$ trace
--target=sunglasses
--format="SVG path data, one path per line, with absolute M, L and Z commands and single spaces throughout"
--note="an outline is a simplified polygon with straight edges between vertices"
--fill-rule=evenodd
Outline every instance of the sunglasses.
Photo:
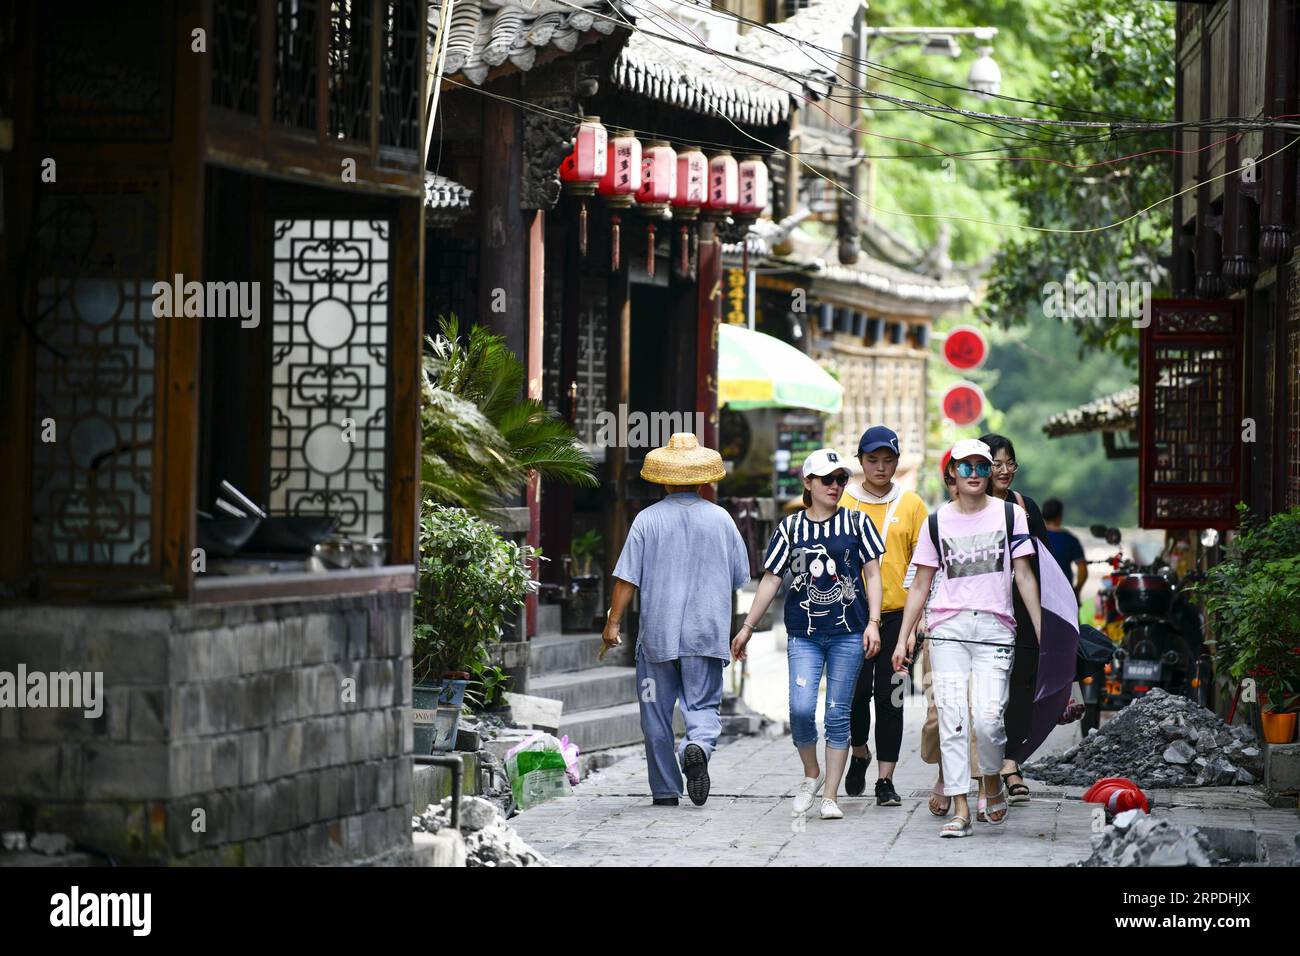
M 992 469 L 992 465 L 987 462 L 980 462 L 973 465 L 967 461 L 957 462 L 956 468 L 957 474 L 963 478 L 968 478 L 974 475 L 981 478 L 986 478 L 990 476 Z
M 837 472 L 829 475 L 825 475 L 817 476 L 819 481 L 825 486 L 837 485 L 842 486 L 847 484 L 848 477 L 841 472 Z

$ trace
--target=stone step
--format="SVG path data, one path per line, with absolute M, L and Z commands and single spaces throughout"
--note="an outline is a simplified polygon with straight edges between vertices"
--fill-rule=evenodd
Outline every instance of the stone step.
M 603 666 L 585 670 L 549 674 L 530 678 L 528 694 L 563 701 L 566 714 L 637 701 L 635 667 L 617 666 Z
M 628 644 L 610 650 L 602 662 L 596 659 L 603 642 L 599 632 L 567 634 L 540 634 L 530 639 L 530 687 L 535 678 L 553 674 L 598 668 L 605 666 L 628 666 L 634 664 L 628 653 Z
M 639 713 L 639 704 L 633 702 L 564 715 L 558 735 L 567 735 L 571 741 L 576 742 L 583 753 L 643 742 Z M 675 712 L 674 726 L 677 733 L 685 732 L 680 712 Z

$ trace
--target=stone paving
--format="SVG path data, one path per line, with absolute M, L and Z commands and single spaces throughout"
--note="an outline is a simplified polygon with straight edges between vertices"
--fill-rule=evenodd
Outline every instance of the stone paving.
M 924 792 L 934 783 L 935 769 L 919 759 L 919 731 L 924 715 L 922 698 L 914 696 L 907 705 L 903 751 L 894 779 L 904 804 L 893 808 L 877 807 L 872 793 L 876 764 L 869 769 L 867 795 L 841 798 L 844 820 L 825 822 L 810 815 L 806 821 L 791 818 L 791 800 L 803 774 L 789 736 L 744 738 L 717 751 L 711 763 L 712 794 L 704 807 L 694 807 L 685 797 L 676 809 L 651 806 L 644 755 L 631 755 L 582 782 L 571 798 L 556 799 L 516 816 L 510 821 L 524 840 L 557 864 L 582 866 L 854 866 L 859 865 L 1060 866 L 1083 859 L 1090 853 L 1094 806 L 1081 802 L 1082 788 L 1056 787 L 1029 780 L 1035 797 L 1027 804 L 1014 807 L 1000 828 L 978 823 L 971 838 L 944 841 L 937 836 L 943 821 L 929 813 Z M 1181 822 L 1259 829 L 1264 833 L 1274 863 L 1289 863 L 1300 819 L 1295 811 L 1270 809 L 1254 788 L 1205 788 L 1194 791 L 1159 791 L 1154 814 L 1170 814 Z M 1057 728 L 1043 748 L 1055 753 L 1078 741 L 1078 724 Z

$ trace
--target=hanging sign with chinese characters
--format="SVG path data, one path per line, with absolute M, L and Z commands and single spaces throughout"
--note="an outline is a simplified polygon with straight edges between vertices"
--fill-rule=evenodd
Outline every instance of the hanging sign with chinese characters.
M 746 298 L 747 290 L 747 280 L 746 273 L 743 269 L 727 268 L 725 272 L 725 321 L 730 324 L 739 325 L 746 325 L 748 321 L 747 302 Z
M 955 384 L 945 391 L 941 401 L 942 414 L 956 425 L 963 426 L 973 424 L 984 418 L 985 398 L 979 386 L 971 382 L 963 381 Z

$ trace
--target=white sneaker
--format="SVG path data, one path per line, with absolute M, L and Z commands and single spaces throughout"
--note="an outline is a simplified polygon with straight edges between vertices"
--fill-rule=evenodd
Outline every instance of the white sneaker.
M 816 794 L 820 792 L 824 784 L 825 776 L 820 772 L 817 778 L 804 778 L 794 799 L 792 811 L 792 816 L 799 816 L 807 813 L 811 808 Z
M 842 819 L 844 815 L 837 802 L 828 798 L 824 798 L 821 803 L 819 815 L 822 820 L 833 820 Z

